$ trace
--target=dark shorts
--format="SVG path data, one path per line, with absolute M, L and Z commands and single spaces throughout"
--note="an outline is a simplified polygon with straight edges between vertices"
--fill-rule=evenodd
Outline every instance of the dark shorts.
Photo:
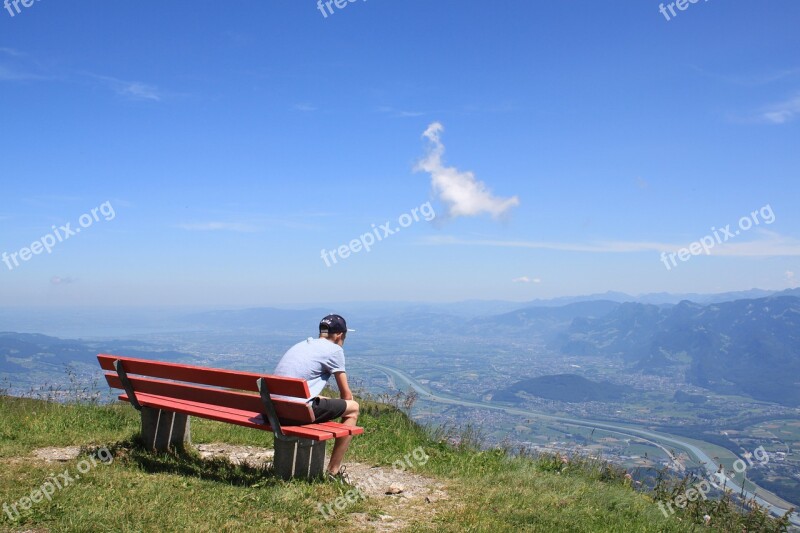
M 315 417 L 315 423 L 320 423 L 325 422 L 339 418 L 343 415 L 346 409 L 347 405 L 346 401 L 341 399 L 333 399 L 317 397 L 313 399 L 311 404 Z

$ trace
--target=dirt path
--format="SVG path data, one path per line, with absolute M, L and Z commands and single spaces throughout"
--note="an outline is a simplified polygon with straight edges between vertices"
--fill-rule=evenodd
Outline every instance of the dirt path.
M 430 521 L 443 509 L 449 505 L 449 498 L 445 485 L 434 479 L 397 468 L 377 466 L 354 462 L 345 462 L 346 470 L 351 484 L 368 498 L 378 501 L 381 512 L 377 517 L 363 513 L 351 513 L 347 515 L 357 530 L 385 532 L 401 530 L 412 522 Z M 272 461 L 274 453 L 272 449 L 250 446 L 238 446 L 221 443 L 199 444 L 194 446 L 202 458 L 224 458 L 235 464 L 245 464 L 249 466 L 262 466 Z M 34 450 L 33 455 L 36 459 L 47 462 L 62 462 L 76 459 L 80 452 L 80 447 L 68 447 L 64 448 L 45 448 Z
M 449 504 L 449 498 L 444 485 L 436 480 L 412 472 L 390 467 L 382 467 L 353 462 L 345 462 L 346 471 L 351 483 L 371 499 L 378 500 L 382 512 L 377 519 L 365 513 L 352 513 L 348 515 L 357 529 L 365 531 L 397 531 L 408 525 L 410 521 L 432 520 L 438 512 Z M 203 458 L 218 457 L 226 458 L 237 465 L 243 463 L 252 466 L 260 466 L 272 460 L 273 450 L 249 446 L 235 446 L 222 443 L 194 445 Z
M 37 449 L 33 451 L 33 455 L 38 459 L 49 463 L 54 462 L 66 462 L 77 458 L 80 454 L 81 448 L 77 446 L 71 446 L 73 447 L 59 448 L 52 447 Z

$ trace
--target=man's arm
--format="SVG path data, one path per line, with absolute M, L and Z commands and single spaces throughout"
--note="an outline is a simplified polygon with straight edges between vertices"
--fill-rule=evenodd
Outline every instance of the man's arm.
M 348 384 L 346 372 L 338 372 L 334 374 L 335 376 L 341 399 L 346 400 L 353 400 L 353 396 Z

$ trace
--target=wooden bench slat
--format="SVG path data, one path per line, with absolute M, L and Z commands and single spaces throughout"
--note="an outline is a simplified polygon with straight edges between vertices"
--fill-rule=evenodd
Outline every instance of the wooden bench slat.
M 124 357 L 106 354 L 98 354 L 98 358 L 101 368 L 108 371 L 114 371 L 113 363 L 116 359 L 122 361 L 127 373 L 158 378 L 189 382 L 199 384 L 254 392 L 258 392 L 256 381 L 260 378 L 264 378 L 271 394 L 302 398 L 306 399 L 311 396 L 306 381 L 302 379 L 220 369 L 206 368 L 174 363 L 167 363 L 143 359 Z
M 333 434 L 335 438 L 351 435 L 351 433 L 349 430 L 328 425 L 323 423 L 321 424 L 312 423 L 303 425 L 302 427 L 305 428 L 329 432 Z M 293 427 L 291 426 L 285 426 L 288 427 Z
M 170 398 L 145 393 L 137 394 L 137 398 L 143 406 L 189 415 L 266 431 L 272 431 L 272 429 L 260 413 L 230 409 L 225 409 L 197 402 L 175 400 Z M 336 431 L 322 428 L 316 428 L 305 426 L 281 426 L 285 435 L 319 441 L 328 440 L 336 437 Z M 126 394 L 121 394 L 118 399 L 125 401 L 129 401 Z M 315 425 L 316 426 L 325 426 L 323 424 Z
M 325 427 L 327 431 L 334 430 L 338 433 L 342 431 L 346 431 L 348 433 L 342 433 L 341 437 L 342 436 L 347 436 L 347 434 L 353 436 L 360 435 L 364 433 L 364 429 L 362 427 L 352 426 L 346 426 L 343 424 L 328 422 L 318 424 L 314 424 L 321 427 Z M 336 424 L 333 426 L 330 424 Z M 301 427 L 307 427 L 306 425 Z
M 363 428 L 355 426 L 346 425 L 338 422 L 332 421 L 322 423 L 322 424 L 338 430 L 344 429 L 349 431 L 351 435 L 358 435 L 363 434 Z
M 155 395 L 175 399 L 186 400 L 200 403 L 217 405 L 245 411 L 262 413 L 263 405 L 259 396 L 242 392 L 231 391 L 158 380 L 141 377 L 128 376 L 138 399 L 141 393 Z M 313 423 L 314 419 L 313 411 L 308 404 L 279 399 L 271 399 L 280 420 L 289 420 L 303 424 Z M 116 374 L 106 373 L 105 377 L 110 387 L 124 390 L 120 379 Z
M 363 434 L 363 428 L 355 426 L 351 426 L 332 421 L 321 423 L 320 424 L 291 421 L 282 421 L 282 428 L 292 428 L 295 432 L 301 423 L 303 428 L 310 428 L 320 431 L 333 434 L 337 437 L 342 436 Z M 264 419 L 262 413 L 256 412 L 245 411 L 233 408 L 219 406 L 198 402 L 175 400 L 173 398 L 157 396 L 166 401 L 177 401 L 191 407 L 198 406 L 211 410 L 218 411 L 224 415 L 229 414 L 235 416 L 244 416 L 257 419 L 260 415 L 262 423 L 268 426 L 268 420 Z M 128 401 L 126 397 L 124 401 Z
M 330 421 L 319 424 L 320 426 L 324 426 L 332 430 L 339 431 L 347 431 L 349 435 L 355 436 L 360 435 L 364 433 L 364 428 L 356 426 L 350 426 L 338 422 Z

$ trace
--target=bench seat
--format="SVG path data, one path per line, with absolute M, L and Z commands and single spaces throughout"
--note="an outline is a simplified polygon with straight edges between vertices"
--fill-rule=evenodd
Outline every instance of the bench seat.
M 272 428 L 261 413 L 225 407 L 193 401 L 176 399 L 157 395 L 136 392 L 136 397 L 142 406 L 204 418 L 272 432 Z M 327 422 L 319 424 L 287 425 L 286 421 L 281 425 L 284 435 L 318 441 L 322 441 L 346 436 L 363 434 L 363 428 L 345 425 L 337 422 Z M 118 397 L 123 401 L 129 401 L 127 394 L 123 394 Z

